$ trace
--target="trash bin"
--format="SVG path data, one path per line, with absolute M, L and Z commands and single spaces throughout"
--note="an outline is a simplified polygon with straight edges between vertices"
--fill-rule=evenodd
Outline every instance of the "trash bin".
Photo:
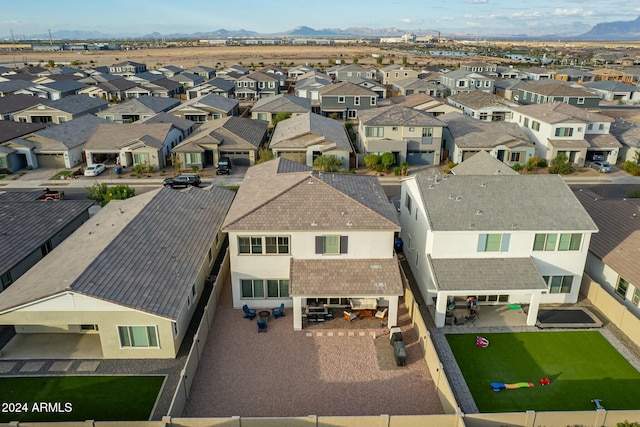
M 120 166 L 116 166 L 114 169 L 114 173 L 117 175 L 120 175 L 122 172 L 122 168 Z
M 406 366 L 406 350 L 404 342 L 400 341 L 396 341 L 395 343 L 394 341 L 394 354 L 397 366 Z
M 401 328 L 396 326 L 390 328 L 390 344 L 393 346 L 395 342 L 399 341 L 403 341 L 402 336 Z

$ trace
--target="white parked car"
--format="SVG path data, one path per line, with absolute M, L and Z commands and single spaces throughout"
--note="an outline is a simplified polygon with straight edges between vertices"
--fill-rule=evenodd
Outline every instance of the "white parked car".
M 106 166 L 103 164 L 94 164 L 87 167 L 84 173 L 85 176 L 97 176 L 99 175 L 106 170 Z

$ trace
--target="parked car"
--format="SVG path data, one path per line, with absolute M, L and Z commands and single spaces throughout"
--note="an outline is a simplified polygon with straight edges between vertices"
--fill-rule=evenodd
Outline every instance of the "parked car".
M 168 178 L 164 179 L 163 184 L 166 187 L 176 188 L 177 187 L 184 187 L 193 186 L 198 187 L 201 183 L 201 179 L 199 175 L 195 174 L 183 174 L 172 178 Z
M 86 176 L 97 176 L 99 175 L 106 170 L 106 165 L 104 164 L 98 163 L 100 164 L 94 164 L 89 166 L 85 169 L 84 174 Z
M 591 163 L 591 167 L 602 173 L 608 173 L 612 172 L 612 168 L 608 162 L 604 161 L 595 161 Z
M 229 157 L 220 157 L 218 161 L 218 166 L 216 170 L 216 175 L 225 174 L 230 174 L 232 168 L 231 163 L 231 161 Z

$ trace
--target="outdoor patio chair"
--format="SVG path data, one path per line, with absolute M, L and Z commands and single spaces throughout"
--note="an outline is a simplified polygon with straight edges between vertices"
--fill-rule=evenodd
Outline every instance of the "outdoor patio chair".
M 344 311 L 343 314 L 344 319 L 350 322 L 355 321 L 357 318 L 358 317 L 356 313 Z
M 263 332 L 267 333 L 267 327 L 268 323 L 267 320 L 264 320 L 260 319 L 256 321 L 258 328 L 258 333 Z
M 257 314 L 255 309 L 250 309 L 246 304 L 244 305 L 243 306 L 244 318 L 251 320 L 255 318 Z
M 388 308 L 384 308 L 384 310 L 381 310 L 377 311 L 374 317 L 382 320 L 385 318 L 388 310 Z
M 283 303 L 277 308 L 273 308 L 272 311 L 274 318 L 279 318 L 277 317 L 285 316 L 284 309 L 284 303 Z

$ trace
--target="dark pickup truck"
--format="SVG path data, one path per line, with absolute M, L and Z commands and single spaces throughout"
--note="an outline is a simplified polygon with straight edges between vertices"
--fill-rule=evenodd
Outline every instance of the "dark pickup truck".
M 231 161 L 229 157 L 220 157 L 216 171 L 216 175 L 224 174 L 228 174 L 227 175 L 231 173 L 232 166 L 231 165 Z
M 173 188 L 180 187 L 196 186 L 197 188 L 201 183 L 201 179 L 199 175 L 195 174 L 185 174 L 170 178 L 164 179 L 163 184 L 165 187 L 169 187 Z

